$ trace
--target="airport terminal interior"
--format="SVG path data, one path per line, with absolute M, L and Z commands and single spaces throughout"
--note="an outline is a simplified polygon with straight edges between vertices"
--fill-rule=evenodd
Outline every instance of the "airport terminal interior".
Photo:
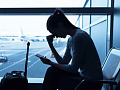
M 25 71 L 25 63 L 26 59 L 27 43 L 30 42 L 27 70 L 28 88 L 28 90 L 40 90 L 41 87 L 44 79 L 45 73 L 48 67 L 51 67 L 48 65 L 46 65 L 41 62 L 38 57 L 34 56 L 37 54 L 40 54 L 47 57 L 48 58 L 54 62 L 56 62 L 56 61 L 48 45 L 46 38 L 47 35 L 50 35 L 46 28 L 46 23 L 49 16 L 54 13 L 55 9 L 57 8 L 61 8 L 66 16 L 70 21 L 72 24 L 80 28 L 85 31 L 90 35 L 93 40 L 101 61 L 101 65 L 104 65 L 104 63 L 111 49 L 114 48 L 120 50 L 120 23 L 119 25 L 120 17 L 120 0 L 0 0 L 0 82 L 6 73 L 10 73 L 12 71 Z M 65 39 L 61 38 L 54 38 L 53 43 L 56 49 L 62 57 L 64 55 L 66 47 L 66 43 L 69 37 L 68 35 Z M 114 75 L 116 74 L 116 76 L 114 80 L 118 84 L 119 81 L 120 83 L 120 59 L 119 57 L 119 62 L 110 63 L 116 65 L 116 67 Z M 112 90 L 108 88 L 106 89 L 102 86 L 102 90 Z M 113 90 L 115 90 L 117 89 L 115 89 L 117 85 L 113 85 Z M 109 83 L 108 86 L 109 88 Z

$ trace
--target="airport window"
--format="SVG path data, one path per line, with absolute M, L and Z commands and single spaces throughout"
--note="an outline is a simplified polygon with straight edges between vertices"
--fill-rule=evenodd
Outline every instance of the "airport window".
M 90 25 L 90 15 L 84 15 L 82 16 L 83 20 L 82 25 L 83 23 L 82 28 L 84 28 Z
M 106 37 L 107 33 L 106 34 L 107 30 L 107 21 L 105 21 L 107 20 L 103 21 L 100 23 L 91 27 L 91 36 L 94 42 L 99 55 L 101 62 L 102 65 L 104 61 L 106 56 L 106 47 L 107 35 Z
M 91 0 L 92 7 L 107 7 L 108 1 L 109 0 Z
M 42 0 L 44 1 L 38 0 L 33 0 L 35 1 L 31 0 L 16 0 L 18 1 L 14 0 L 1 0 L 0 3 L 0 8 L 47 8 L 45 7 L 49 8 L 54 7 L 54 8 L 58 7 L 62 8 L 63 7 L 83 7 L 85 3 L 86 2 L 87 2 L 86 5 L 86 7 L 109 7 L 111 6 L 111 0 Z M 91 6 L 90 5 L 91 3 Z
M 60 7 L 64 9 L 66 14 L 68 18 L 72 23 L 88 33 L 92 38 L 94 42 L 101 59 L 101 64 L 102 64 L 107 52 L 109 51 L 110 45 L 110 41 L 111 27 L 110 29 L 111 21 L 111 0 L 63 0 L 65 1 L 61 0 L 60 1 L 56 0 L 45 0 L 38 2 L 40 0 L 22 0 L 18 1 L 14 0 L 1 0 L 0 3 L 0 52 L 0 56 L 7 56 L 8 61 L 3 63 L 4 62 L 0 62 L 0 77 L 3 77 L 5 73 L 10 72 L 14 70 L 19 70 L 23 71 L 24 70 L 25 62 L 26 49 L 26 45 L 28 41 L 31 43 L 30 48 L 29 54 L 28 69 L 28 78 L 44 78 L 45 73 L 47 69 L 50 66 L 44 64 L 34 55 L 38 53 L 46 56 L 52 60 L 55 61 L 55 59 L 50 50 L 47 44 L 47 42 L 45 36 L 49 35 L 50 34 L 46 29 L 46 22 L 50 14 L 54 12 L 55 8 Z M 67 39 L 58 39 L 54 38 L 54 44 L 56 48 L 60 53 L 61 56 L 63 56 L 63 51 L 64 53 Z M 101 51 L 100 45 L 104 50 Z M 96 8 L 98 8 L 98 11 L 95 9 Z M 98 33 L 103 32 L 100 34 Z M 100 40 L 100 42 L 97 41 Z M 91 12 L 90 11 L 91 8 Z
M 85 6 L 86 7 L 111 7 L 111 0 L 86 0 L 87 2 Z
M 82 29 L 88 33 L 88 35 L 89 33 L 94 42 L 99 55 L 100 56 L 101 64 L 103 64 L 105 58 L 109 49 L 108 50 L 110 41 L 109 39 L 110 35 L 109 37 L 110 33 L 110 16 L 108 15 L 109 16 L 105 15 L 83 15 L 81 16 L 82 18 Z
M 44 8 L 48 7 L 46 8 L 57 7 L 83 7 L 84 4 L 86 0 L 33 0 L 35 1 L 31 0 L 16 0 L 18 1 L 14 0 L 1 0 L 0 3 L 0 8 L 41 8 L 46 7 Z
M 51 34 L 47 31 L 46 27 L 46 23 L 49 16 L 49 15 L 24 16 L 23 14 L 22 16 L 18 15 L 19 16 L 13 15 L 10 16 L 6 15 L 1 15 L 0 18 L 0 40 L 0 55 L 2 56 L 6 56 L 7 60 L 7 61 L 0 62 L 0 77 L 3 77 L 5 73 L 10 72 L 14 70 L 17 70 L 24 71 L 26 52 L 26 45 L 29 40 L 30 44 L 30 47 L 28 65 L 28 75 L 27 73 L 28 78 L 43 78 L 47 68 L 49 67 L 48 65 L 44 65 L 39 59 L 39 58 L 34 55 L 39 54 L 40 54 L 45 56 L 53 61 L 55 61 L 54 57 L 51 52 L 46 40 L 46 36 Z M 66 46 L 67 39 L 55 38 L 54 41 L 54 45 L 56 49 L 57 49 L 62 57 Z M 67 15 L 67 17 L 74 25 L 77 20 L 78 16 L 78 15 Z

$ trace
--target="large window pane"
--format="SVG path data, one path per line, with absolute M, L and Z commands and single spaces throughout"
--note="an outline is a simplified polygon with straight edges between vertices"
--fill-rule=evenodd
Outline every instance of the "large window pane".
M 46 7 L 44 8 L 49 7 L 83 7 L 84 4 L 86 0 L 0 0 L 0 7 L 3 7 L 1 8 L 6 7 L 4 8 L 9 7 L 7 8 L 12 7 L 10 8 L 17 7 Z
M 91 15 L 91 23 L 93 23 L 97 21 L 106 20 L 107 16 L 108 15 Z
M 92 7 L 107 7 L 108 5 L 108 0 L 91 0 L 92 4 L 91 8 Z
M 109 37 L 110 33 L 109 34 L 110 30 L 109 32 L 110 28 L 110 17 L 108 20 L 107 15 L 90 15 L 92 16 L 88 15 L 83 15 L 82 22 L 83 29 L 82 27 L 82 29 L 88 33 L 92 38 L 94 42 L 98 52 L 99 56 L 100 56 L 101 64 L 103 63 L 107 53 L 109 46 L 109 39 L 110 35 Z M 91 24 L 90 22 L 91 20 Z
M 103 21 L 105 22 L 102 22 L 92 27 L 91 28 L 91 36 L 94 42 L 99 55 L 101 62 L 102 65 L 104 61 L 106 56 L 106 37 L 107 33 L 106 35 L 107 27 L 107 21 Z
M 83 23 L 83 28 L 88 27 L 90 24 L 90 15 L 83 15 L 83 21 L 82 19 Z
M 85 7 L 90 7 L 90 1 L 92 0 L 88 0 L 87 5 L 86 3 Z
M 21 8 L 19 7 L 25 8 L 29 8 L 33 7 L 33 8 L 37 7 L 38 8 L 43 7 L 47 8 L 46 7 L 50 8 L 48 7 L 83 7 L 86 1 L 88 2 L 85 7 L 90 7 L 90 3 L 90 1 L 91 1 L 91 5 L 92 5 L 91 7 L 109 7 L 111 6 L 111 0 L 6 0 L 0 0 L 0 8 Z
M 4 74 L 8 72 L 10 72 L 14 70 L 20 71 L 24 71 L 25 64 L 26 50 L 26 45 L 28 41 L 31 43 L 30 46 L 29 56 L 28 65 L 28 78 L 44 78 L 44 77 L 46 70 L 49 66 L 42 63 L 42 62 L 34 55 L 38 53 L 45 56 L 53 61 L 55 61 L 55 59 L 52 54 L 49 47 L 48 48 L 48 44 L 46 40 L 46 36 L 51 34 L 47 31 L 46 26 L 46 22 L 49 16 L 49 15 L 29 16 L 2 16 L 1 14 L 0 19 L 0 56 L 5 56 L 9 59 L 8 60 L 7 62 L 0 62 L 0 77 L 3 77 Z M 57 50 L 62 57 L 63 55 L 66 44 L 67 39 L 55 38 L 54 41 L 54 45 Z M 69 15 L 68 14 L 68 18 L 74 25 L 78 17 L 78 15 L 73 15 L 75 16 Z

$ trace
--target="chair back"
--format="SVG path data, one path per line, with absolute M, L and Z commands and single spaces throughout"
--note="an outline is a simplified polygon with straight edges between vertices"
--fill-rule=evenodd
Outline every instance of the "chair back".
M 117 76 L 120 71 L 120 49 L 118 49 L 112 48 L 109 52 L 103 64 L 102 69 L 104 79 L 110 79 L 108 80 L 113 79 L 115 80 Z
M 120 78 L 117 85 L 115 88 L 115 90 L 120 90 Z

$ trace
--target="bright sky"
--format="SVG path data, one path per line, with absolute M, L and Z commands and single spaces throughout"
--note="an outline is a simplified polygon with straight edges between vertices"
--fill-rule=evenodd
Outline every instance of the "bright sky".
M 0 7 L 83 7 L 83 5 L 86 0 L 0 0 Z
M 42 15 L 38 15 L 40 16 L 0 16 L 0 34 L 1 36 L 8 35 L 21 35 L 21 30 L 23 31 L 24 35 L 29 35 L 36 36 L 39 35 L 37 36 L 41 35 L 39 36 L 45 36 L 49 34 L 51 34 L 47 31 L 46 27 L 46 23 L 49 16 L 45 15 L 46 16 Z M 78 16 L 67 16 L 68 20 L 69 19 L 74 25 L 76 21 L 78 17 Z
M 0 23 L 0 35 L 20 35 L 21 33 L 21 29 L 25 35 L 43 35 L 48 34 L 48 31 L 46 29 L 46 23 L 48 16 L 0 16 L 0 21 L 3 21 L 1 22 Z
M 45 15 L 45 16 L 40 15 L 38 16 L 34 15 L 36 16 L 14 16 L 16 15 L 12 16 L 6 16 L 1 15 L 0 18 L 0 36 L 9 35 L 20 35 L 21 33 L 21 29 L 25 35 L 30 35 L 37 36 L 35 35 L 45 36 L 49 34 L 49 33 L 46 29 L 46 23 L 49 16 Z M 82 7 L 84 3 L 87 0 L 0 0 L 0 8 L 4 8 L 8 7 L 6 8 L 21 7 Z M 76 21 L 78 16 L 67 16 L 70 21 L 71 21 L 74 25 Z

